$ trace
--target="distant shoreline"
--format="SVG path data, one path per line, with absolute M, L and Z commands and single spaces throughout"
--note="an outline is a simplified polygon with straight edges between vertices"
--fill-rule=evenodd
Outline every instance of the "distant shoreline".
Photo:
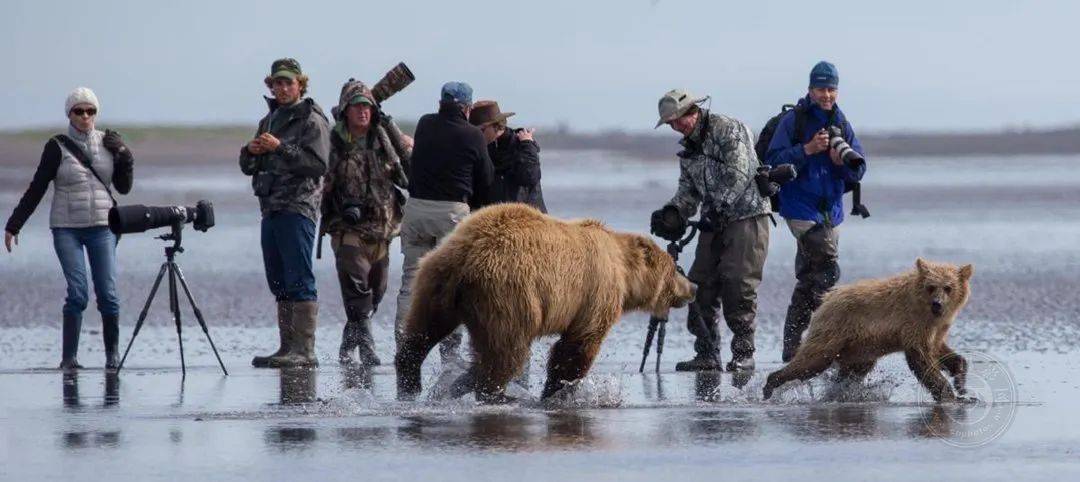
M 1049 129 L 971 133 L 860 133 L 860 138 L 869 156 L 966 156 L 991 155 L 1080 154 L 1080 126 Z M 156 126 L 116 125 L 111 127 L 123 133 L 136 152 L 162 149 L 173 155 L 182 155 L 197 163 L 202 158 L 218 158 L 225 153 L 233 157 L 238 149 L 253 134 L 253 127 L 240 125 L 196 126 Z M 537 138 L 543 149 L 578 150 L 604 150 L 643 160 L 669 160 L 678 149 L 677 136 L 672 133 L 613 131 L 590 133 L 575 132 L 564 127 L 541 128 L 537 128 Z M 0 164 L 9 165 L 26 156 L 39 154 L 41 146 L 50 135 L 59 131 L 59 127 L 52 129 L 43 128 L 17 131 L 0 131 Z M 414 122 L 402 121 L 402 128 L 409 133 L 414 129 Z

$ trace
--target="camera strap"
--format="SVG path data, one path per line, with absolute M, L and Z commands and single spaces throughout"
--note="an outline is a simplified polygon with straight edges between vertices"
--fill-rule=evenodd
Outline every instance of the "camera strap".
M 90 171 L 93 175 L 105 188 L 114 207 L 118 204 L 112 191 L 109 183 L 105 182 L 92 165 L 92 162 L 86 153 L 75 141 L 65 134 L 57 134 L 54 138 L 60 143 L 85 167 Z

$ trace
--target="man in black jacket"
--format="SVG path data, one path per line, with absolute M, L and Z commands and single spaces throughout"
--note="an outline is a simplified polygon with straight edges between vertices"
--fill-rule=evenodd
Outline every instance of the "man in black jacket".
M 497 102 L 489 100 L 482 100 L 474 104 L 469 117 L 470 123 L 480 128 L 487 142 L 487 148 L 494 167 L 494 180 L 490 188 L 491 202 L 519 202 L 528 204 L 543 212 L 547 212 L 540 183 L 541 173 L 539 158 L 540 148 L 533 138 L 533 129 L 508 129 L 507 118 L 513 116 L 514 112 L 502 113 Z
M 404 321 L 410 302 L 412 281 L 417 272 L 419 259 L 434 248 L 470 211 L 470 206 L 478 208 L 490 202 L 488 187 L 492 184 L 493 169 L 483 134 L 467 121 L 472 105 L 472 88 L 463 82 L 448 82 L 442 87 L 439 113 L 424 115 L 418 122 L 415 133 L 415 142 L 408 176 L 410 197 L 405 206 L 401 229 L 401 243 L 404 259 L 395 326 L 395 339 L 400 342 Z M 460 346 L 462 337 L 459 329 L 440 344 L 440 352 L 443 363 L 461 364 Z

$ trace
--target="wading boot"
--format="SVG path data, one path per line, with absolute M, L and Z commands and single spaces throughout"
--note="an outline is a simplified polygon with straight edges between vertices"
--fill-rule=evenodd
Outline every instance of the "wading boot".
M 119 315 L 103 315 L 103 335 L 105 354 L 105 370 L 116 370 L 119 366 L 119 356 L 118 352 L 119 334 Z
M 292 307 L 292 302 L 284 301 L 277 302 L 277 316 L 279 335 L 279 349 L 270 355 L 264 356 L 257 356 L 252 359 L 252 367 L 266 368 L 271 366 L 271 359 L 279 358 L 288 353 L 291 327 Z
M 708 354 L 698 353 L 693 359 L 677 363 L 675 367 L 676 371 L 688 372 L 705 371 L 717 371 L 722 370 L 722 365 L 718 354 Z
M 269 358 L 269 366 L 278 368 L 287 367 L 311 367 L 319 365 L 315 354 L 315 334 L 317 323 L 318 301 L 301 301 L 292 303 L 292 310 L 288 342 L 288 352 L 280 357 Z
M 58 368 L 66 371 L 84 368 L 76 359 L 82 320 L 81 314 L 71 314 L 65 313 L 63 317 L 62 332 L 62 360 Z
M 726 369 L 730 372 L 753 371 L 755 367 L 755 362 L 753 356 L 755 349 L 753 328 L 749 329 L 739 329 L 733 337 L 731 342 L 732 358 L 726 365 Z M 752 323 L 747 323 L 742 326 L 752 326 Z
M 354 321 L 347 321 L 344 328 L 339 356 L 340 363 L 346 365 L 361 364 L 367 366 L 375 366 L 380 365 L 381 361 L 375 353 L 373 336 L 371 332 L 370 319 L 365 317 Z

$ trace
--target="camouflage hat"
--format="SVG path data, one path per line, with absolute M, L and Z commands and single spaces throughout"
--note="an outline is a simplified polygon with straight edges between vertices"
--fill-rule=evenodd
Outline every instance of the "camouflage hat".
M 692 106 L 705 101 L 709 97 L 696 97 L 686 90 L 682 89 L 675 89 L 668 92 L 661 97 L 658 104 L 659 119 L 654 129 L 670 122 L 680 117 L 688 111 Z
M 378 104 L 375 99 L 371 89 L 366 86 L 363 82 L 350 78 L 342 87 L 339 97 L 338 105 L 332 111 L 335 118 L 340 118 L 344 113 L 348 106 L 360 103 L 368 104 L 378 108 Z
M 284 58 L 273 61 L 270 71 L 270 78 L 274 78 L 283 77 L 293 79 L 302 74 L 302 70 L 298 61 L 292 58 Z

